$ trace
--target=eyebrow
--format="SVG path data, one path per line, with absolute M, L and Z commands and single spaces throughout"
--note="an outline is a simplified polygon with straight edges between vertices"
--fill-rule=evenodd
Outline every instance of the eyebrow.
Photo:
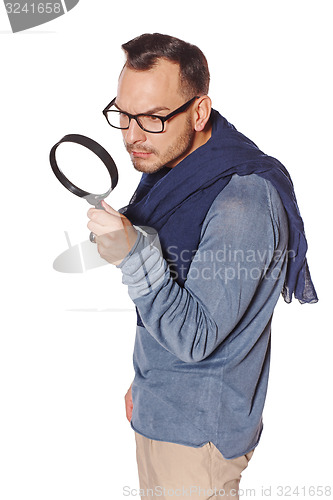
M 149 115 L 153 115 L 161 111 L 170 111 L 170 108 L 164 106 L 160 106 L 151 109 L 145 112 L 139 113 L 137 114 L 140 115 L 145 115 L 145 114 Z M 119 107 L 116 102 L 114 104 L 118 109 L 120 111 L 126 112 Z
M 155 114 L 161 111 L 170 111 L 170 108 L 163 106 L 159 106 L 161 107 L 156 107 L 149 110 L 145 113 L 143 114 Z

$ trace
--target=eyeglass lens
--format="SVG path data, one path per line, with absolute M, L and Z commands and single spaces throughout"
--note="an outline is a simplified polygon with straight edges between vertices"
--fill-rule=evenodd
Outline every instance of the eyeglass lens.
M 136 119 L 140 126 L 147 131 L 154 132 L 161 132 L 163 129 L 163 122 L 157 117 L 147 115 L 140 115 L 136 117 Z M 109 110 L 107 113 L 108 120 L 111 126 L 122 129 L 127 129 L 130 123 L 130 119 L 128 115 L 117 110 Z

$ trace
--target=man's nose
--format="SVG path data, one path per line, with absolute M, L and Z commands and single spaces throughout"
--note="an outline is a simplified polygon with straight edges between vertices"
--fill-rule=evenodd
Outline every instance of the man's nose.
M 146 140 L 146 136 L 145 132 L 138 124 L 135 119 L 131 119 L 128 129 L 124 131 L 124 138 L 127 144 L 134 144 L 138 142 L 143 142 Z

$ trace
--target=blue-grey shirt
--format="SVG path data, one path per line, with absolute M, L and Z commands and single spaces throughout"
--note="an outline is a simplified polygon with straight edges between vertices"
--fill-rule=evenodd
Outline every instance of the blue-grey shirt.
M 184 286 L 178 285 L 170 276 L 168 265 L 161 253 L 157 234 L 148 228 L 139 231 L 135 245 L 119 266 L 130 295 L 140 314 L 144 327 L 137 326 L 134 354 L 135 377 L 132 385 L 133 411 L 131 424 L 134 430 L 151 439 L 198 447 L 210 441 L 218 448 L 225 458 L 233 458 L 247 453 L 258 444 L 262 429 L 262 416 L 269 375 L 271 322 L 273 311 L 283 286 L 287 263 L 288 223 L 279 195 L 270 182 L 256 175 L 239 176 L 235 174 L 227 185 L 215 199 L 203 223 L 199 246 L 194 256 L 182 255 L 182 259 L 193 258 Z

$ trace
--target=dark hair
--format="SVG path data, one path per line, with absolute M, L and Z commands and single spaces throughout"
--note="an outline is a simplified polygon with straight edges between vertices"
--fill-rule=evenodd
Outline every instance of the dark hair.
M 159 59 L 165 59 L 179 64 L 180 70 L 180 92 L 187 97 L 191 97 L 195 95 L 205 95 L 208 93 L 210 77 L 207 61 L 201 50 L 196 46 L 171 36 L 157 33 L 152 34 L 143 34 L 122 45 L 122 49 L 126 52 L 127 58 L 125 65 L 129 68 L 139 71 L 148 70 L 152 68 L 157 64 Z

